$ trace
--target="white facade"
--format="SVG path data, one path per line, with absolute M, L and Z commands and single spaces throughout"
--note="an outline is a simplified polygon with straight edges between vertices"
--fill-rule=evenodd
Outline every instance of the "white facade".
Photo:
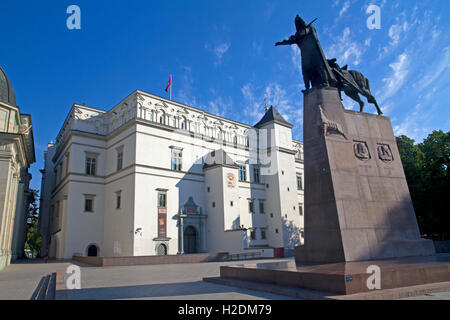
M 257 128 L 207 113 L 201 110 L 137 90 L 108 112 L 74 104 L 68 115 L 54 145 L 50 145 L 45 157 L 46 162 L 43 172 L 41 211 L 41 233 L 49 243 L 49 257 L 70 258 L 74 255 L 127 256 L 205 252 L 228 252 L 232 254 L 256 251 L 269 256 L 274 253 L 271 248 L 292 248 L 302 242 L 303 217 L 300 213 L 303 202 L 303 190 L 297 187 L 297 176 L 303 174 L 302 142 L 292 140 L 290 124 L 277 121 L 269 121 Z M 271 165 L 261 166 L 255 159 L 264 156 L 257 152 L 269 150 Z M 262 132 L 267 130 L 273 137 L 267 146 L 260 148 Z M 227 163 L 204 163 L 222 153 L 223 149 Z M 245 166 L 245 179 L 239 180 Z M 249 212 L 252 200 L 254 212 Z M 275 167 L 274 173 L 265 174 Z M 249 138 L 258 134 L 257 140 Z

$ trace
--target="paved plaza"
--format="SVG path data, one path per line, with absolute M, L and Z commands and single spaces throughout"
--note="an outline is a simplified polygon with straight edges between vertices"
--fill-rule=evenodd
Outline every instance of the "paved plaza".
M 290 297 L 268 293 L 231 287 L 202 281 L 203 277 L 219 277 L 219 266 L 244 262 L 226 262 L 191 264 L 153 265 L 113 267 L 94 267 L 71 261 L 48 262 L 48 263 L 38 260 L 33 262 L 24 262 L 12 264 L 0 273 L 0 300 L 6 300 L 15 299 L 28 300 L 32 295 L 42 276 L 54 272 L 64 273 L 68 266 L 73 263 L 81 267 L 81 289 L 73 290 L 57 291 L 57 298 L 105 300 L 114 299 L 171 299 L 214 300 L 218 299 L 229 300 L 267 299 L 272 300 L 290 300 Z M 434 293 L 407 299 L 431 300 L 435 299 L 444 300 L 450 300 L 450 292 Z M 250 262 L 286 261 L 290 258 L 282 259 L 258 260 Z
M 81 267 L 81 290 L 75 290 L 57 291 L 57 298 L 80 299 L 171 299 L 215 300 L 217 299 L 232 300 L 265 299 L 293 299 L 289 297 L 220 285 L 202 281 L 202 277 L 219 277 L 219 265 L 234 264 L 238 262 L 226 262 L 191 264 L 152 265 L 114 267 L 94 267 L 71 261 L 45 263 L 41 261 L 11 264 L 0 275 L 0 299 L 29 299 L 33 293 L 42 276 L 52 272 L 59 272 L 64 273 L 68 266 L 73 263 Z M 280 259 L 272 259 L 268 261 L 280 261 Z M 262 260 L 259 262 L 266 262 L 269 260 Z

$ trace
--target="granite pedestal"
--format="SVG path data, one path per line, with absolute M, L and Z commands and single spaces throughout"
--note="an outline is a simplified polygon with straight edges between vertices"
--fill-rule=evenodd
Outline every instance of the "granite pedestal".
M 305 219 L 305 245 L 296 248 L 295 256 L 298 263 L 324 263 L 358 261 L 416 256 L 426 256 L 435 254 L 434 246 L 431 240 L 421 239 L 400 156 L 389 118 L 377 115 L 346 110 L 345 111 L 336 88 L 313 89 L 305 93 L 304 98 Z

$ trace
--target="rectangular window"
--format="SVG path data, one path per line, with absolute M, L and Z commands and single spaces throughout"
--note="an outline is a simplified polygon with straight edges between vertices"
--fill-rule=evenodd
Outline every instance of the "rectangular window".
M 167 216 L 168 215 L 159 213 L 158 216 L 158 237 L 161 238 L 166 238 L 167 234 L 166 233 L 166 224 Z
M 166 190 L 158 190 L 158 205 L 157 203 L 158 209 L 157 207 L 158 215 L 158 237 L 161 238 L 166 238 L 167 236 L 167 194 Z
M 262 240 L 266 240 L 266 228 L 261 228 L 261 238 Z
M 116 195 L 116 209 L 120 209 L 121 207 L 121 192 L 117 192 Z
M 239 167 L 239 181 L 246 181 L 246 167 L 247 166 L 243 165 Z
M 63 178 L 63 162 L 61 161 L 59 165 L 59 169 L 60 175 L 59 180 L 60 182 Z
M 260 183 L 260 168 L 256 167 L 253 168 L 254 182 L 256 183 Z
M 93 203 L 94 199 L 90 197 L 89 198 L 85 198 L 84 211 L 87 212 L 93 212 Z
M 89 175 L 95 176 L 96 174 L 96 158 L 88 156 L 86 158 L 86 174 Z
M 117 152 L 117 171 L 121 170 L 123 167 L 123 150 L 121 150 Z
M 299 212 L 300 216 L 303 216 L 303 206 L 300 202 L 299 207 Z
M 159 192 L 158 195 L 158 207 L 161 208 L 166 208 L 167 202 L 166 204 L 167 196 L 166 192 Z
M 301 175 L 297 175 L 297 189 L 299 190 L 303 190 L 302 176 Z
M 250 239 L 252 240 L 256 240 L 256 228 L 255 228 L 251 230 L 250 233 Z
M 66 175 L 68 175 L 70 170 L 70 155 L 69 151 L 66 155 Z
M 182 152 L 178 150 L 172 150 L 172 165 L 171 169 L 175 171 L 181 171 L 182 169 Z
M 262 215 L 263 214 L 265 213 L 264 208 L 264 200 L 259 200 L 259 211 Z
M 249 200 L 249 211 L 250 213 L 254 213 L 254 204 L 253 200 Z

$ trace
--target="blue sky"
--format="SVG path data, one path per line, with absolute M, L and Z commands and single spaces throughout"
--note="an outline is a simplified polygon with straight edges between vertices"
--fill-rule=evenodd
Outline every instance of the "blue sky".
M 302 81 L 299 50 L 295 47 L 274 47 L 275 42 L 285 39 L 295 32 L 293 17 L 298 13 L 307 21 L 319 18 L 315 23 L 321 43 L 327 58 L 337 57 L 338 63 L 360 71 L 370 80 L 371 88 L 385 114 L 390 117 L 396 134 L 405 134 L 419 141 L 434 129 L 449 130 L 450 124 L 450 2 L 446 0 L 398 1 L 390 0 L 287 0 L 279 1 L 253 0 L 215 0 L 125 1 L 0 1 L 0 20 L 2 24 L 2 49 L 0 53 L 0 63 L 12 81 L 21 111 L 32 115 L 37 161 L 31 168 L 33 188 L 40 188 L 40 170 L 43 166 L 43 153 L 49 141 L 54 140 L 72 104 L 77 103 L 108 110 L 136 88 L 168 98 L 164 91 L 169 75 L 173 73 L 173 100 L 180 102 L 245 123 L 254 124 L 263 116 L 264 100 L 273 105 L 295 126 L 293 133 L 296 139 L 302 139 Z M 81 30 L 68 30 L 66 26 L 66 9 L 71 3 L 81 7 Z M 381 30 L 369 30 L 366 26 L 368 4 L 381 6 Z M 356 103 L 346 98 L 343 104 L 348 108 L 356 108 Z M 376 112 L 372 106 L 366 106 L 366 112 Z

